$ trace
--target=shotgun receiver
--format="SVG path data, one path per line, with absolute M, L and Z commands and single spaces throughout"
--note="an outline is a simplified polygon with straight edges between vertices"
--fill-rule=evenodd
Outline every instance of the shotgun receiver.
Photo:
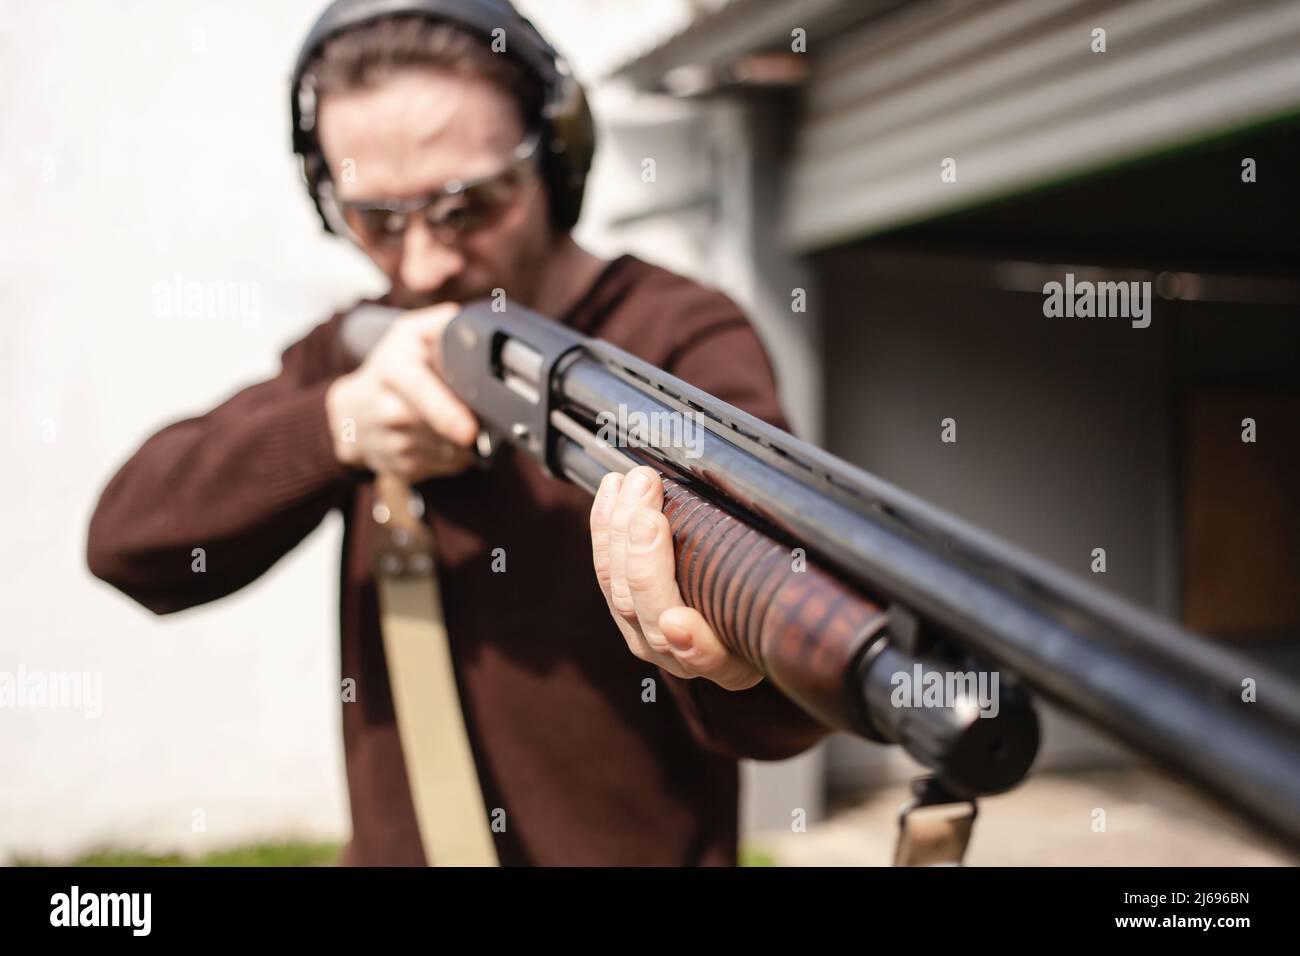
M 594 492 L 604 474 L 648 463 L 662 474 L 682 598 L 703 615 L 730 651 L 751 663 L 790 699 L 829 727 L 902 746 L 958 798 L 1008 790 L 1026 776 L 1040 739 L 1030 691 L 1057 703 L 1214 795 L 1294 846 L 1300 845 L 1300 689 L 1278 674 L 1114 597 L 600 340 L 591 339 L 517 305 L 497 312 L 485 301 L 465 307 L 443 333 L 444 377 L 482 422 L 481 455 L 506 442 L 537 460 L 553 476 Z M 350 351 L 362 356 L 398 313 L 363 305 L 343 324 Z M 1243 701 L 1242 681 L 1253 678 L 1258 699 Z

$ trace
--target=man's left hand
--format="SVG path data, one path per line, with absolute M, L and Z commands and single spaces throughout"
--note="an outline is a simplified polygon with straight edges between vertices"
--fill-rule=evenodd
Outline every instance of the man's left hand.
M 651 467 L 639 466 L 624 475 L 611 472 L 602 480 L 591 511 L 593 558 L 597 578 L 613 617 L 632 653 L 638 658 L 682 678 L 706 677 L 728 690 L 743 690 L 758 684 L 763 675 L 742 659 L 731 654 L 699 612 L 683 604 L 675 577 L 674 549 L 668 521 L 662 512 L 663 488 L 659 476 Z

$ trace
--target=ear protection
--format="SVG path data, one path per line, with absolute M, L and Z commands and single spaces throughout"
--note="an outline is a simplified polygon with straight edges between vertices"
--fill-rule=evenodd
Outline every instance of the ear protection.
M 316 134 L 316 97 L 314 79 L 306 69 L 327 41 L 349 30 L 391 16 L 413 15 L 450 23 L 490 43 L 503 34 L 507 52 L 541 81 L 543 92 L 541 115 L 536 118 L 541 134 L 539 163 L 548 190 L 551 224 L 559 232 L 568 232 L 577 221 L 595 145 L 593 122 L 582 87 L 572 75 L 565 60 L 507 0 L 334 0 L 315 22 L 298 55 L 291 82 L 292 139 L 294 152 L 299 156 L 306 185 L 327 232 L 345 233 L 332 202 L 328 171 Z

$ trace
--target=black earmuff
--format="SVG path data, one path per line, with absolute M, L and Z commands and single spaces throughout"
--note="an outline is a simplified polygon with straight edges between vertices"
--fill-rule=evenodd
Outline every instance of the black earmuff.
M 595 144 L 594 126 L 584 91 L 570 71 L 568 65 L 526 17 L 522 16 L 507 0 L 334 0 L 315 22 L 298 55 L 290 83 L 293 151 L 299 156 L 306 185 L 326 231 L 343 234 L 344 229 L 328 196 L 322 196 L 322 189 L 329 190 L 327 169 L 316 134 L 316 94 L 308 66 L 328 40 L 358 26 L 393 16 L 420 16 L 453 24 L 489 42 L 504 35 L 507 52 L 540 80 L 544 91 L 540 123 L 541 171 L 548 187 L 551 225 L 559 232 L 568 232 L 578 220 Z

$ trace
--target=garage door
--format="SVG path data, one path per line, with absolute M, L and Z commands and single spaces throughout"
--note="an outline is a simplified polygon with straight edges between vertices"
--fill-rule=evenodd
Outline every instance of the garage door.
M 1076 0 L 915 3 L 818 49 L 794 152 L 785 219 L 789 240 L 802 252 L 821 248 L 1000 199 L 1245 128 L 1300 116 L 1300 2 L 1296 0 L 1135 0 L 1104 2 Z M 1294 175 L 1294 170 L 1257 170 L 1257 175 Z M 1235 165 L 1223 175 L 1240 176 Z

